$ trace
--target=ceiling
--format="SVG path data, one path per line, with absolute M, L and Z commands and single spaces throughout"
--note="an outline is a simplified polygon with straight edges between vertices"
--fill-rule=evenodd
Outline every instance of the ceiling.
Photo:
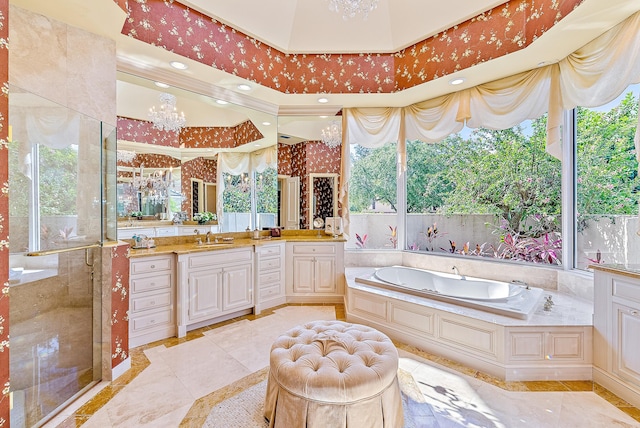
M 284 116 L 304 116 L 305 124 L 296 124 L 294 119 L 279 118 L 278 123 L 299 134 L 295 138 L 304 138 L 315 133 L 312 128 L 319 128 L 317 119 L 319 115 L 333 116 L 345 107 L 404 106 L 534 68 L 540 64 L 556 62 L 640 9 L 640 0 L 585 0 L 580 6 L 525 49 L 396 93 L 370 94 L 328 94 L 329 103 L 317 104 L 318 94 L 286 94 L 257 84 L 121 34 L 124 17 L 112 0 L 11 0 L 10 3 L 114 39 L 119 73 L 117 110 L 119 115 L 146 119 L 151 95 L 139 95 L 137 91 L 159 91 L 148 85 L 137 85 L 123 76 L 163 81 L 188 93 L 203 94 L 197 102 L 178 99 L 178 108 L 185 111 L 189 126 L 222 126 L 218 120 L 229 123 L 239 120 L 238 116 L 218 114 L 202 115 L 202 105 L 212 106 L 214 99 L 222 99 L 260 114 Z M 503 2 L 499 0 L 381 0 L 367 20 L 357 17 L 345 21 L 340 15 L 328 10 L 328 0 L 181 0 L 180 2 L 252 36 L 269 45 L 287 53 L 348 53 L 394 52 L 466 20 Z M 189 64 L 186 71 L 177 71 L 169 66 L 169 62 L 177 59 Z M 465 76 L 465 84 L 453 88 L 448 82 L 454 76 Z M 249 83 L 249 91 L 238 90 L 239 83 Z

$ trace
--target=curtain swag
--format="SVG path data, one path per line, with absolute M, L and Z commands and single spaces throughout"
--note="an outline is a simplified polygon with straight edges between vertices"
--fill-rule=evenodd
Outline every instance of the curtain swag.
M 223 194 L 225 187 L 225 183 L 223 179 L 223 174 L 226 173 L 233 175 L 249 174 L 254 171 L 258 173 L 264 172 L 269 167 L 277 168 L 277 148 L 275 145 L 270 147 L 250 153 L 226 152 L 219 153 L 217 157 L 217 178 L 216 176 L 217 208 L 218 223 L 222 231 L 222 224 L 224 220 L 223 213 Z
M 556 158 L 561 159 L 561 128 L 563 112 L 578 106 L 593 107 L 605 104 L 616 98 L 631 84 L 640 82 L 640 11 L 557 63 L 518 74 L 401 108 L 347 108 L 343 110 L 343 147 L 340 201 L 343 207 L 348 206 L 348 183 L 349 144 L 357 144 L 371 148 L 379 147 L 389 142 L 398 142 L 399 157 L 404 156 L 404 144 L 406 140 L 419 140 L 425 142 L 437 142 L 449 135 L 460 131 L 465 124 L 470 128 L 506 129 L 516 125 L 527 119 L 535 119 L 547 112 L 547 152 Z M 348 210 L 344 209 L 342 215 L 348 226 Z M 636 148 L 640 150 L 640 135 L 636 134 Z

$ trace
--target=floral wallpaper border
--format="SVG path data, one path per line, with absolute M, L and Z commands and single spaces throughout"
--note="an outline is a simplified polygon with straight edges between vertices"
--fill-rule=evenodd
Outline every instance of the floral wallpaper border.
M 229 26 L 175 1 L 146 0 L 128 2 L 129 14 L 122 30 L 123 34 L 262 85 L 289 94 L 316 93 L 392 93 L 424 83 L 525 48 L 580 5 L 585 0 L 558 0 L 534 2 L 528 0 L 510 1 L 395 53 L 313 54 L 286 54 Z
M 178 132 L 168 131 L 161 131 L 154 128 L 152 122 L 124 117 L 117 117 L 117 134 L 119 140 L 150 144 L 167 147 L 181 148 L 235 148 L 263 138 L 264 136 L 252 122 L 248 120 L 232 127 L 185 127 Z
M 10 388 L 9 371 L 9 283 L 8 275 L 9 271 L 9 247 L 8 224 L 9 212 L 8 193 L 8 149 L 9 129 L 8 125 L 9 109 L 8 91 L 9 57 L 8 45 L 9 23 L 9 0 L 0 0 L 0 83 L 1 87 L 0 98 L 0 226 L 0 284 L 2 284 L 2 292 L 0 296 L 0 383 L 2 390 L 0 397 L 0 427 L 9 426 L 10 416 L 10 407 L 9 392 Z

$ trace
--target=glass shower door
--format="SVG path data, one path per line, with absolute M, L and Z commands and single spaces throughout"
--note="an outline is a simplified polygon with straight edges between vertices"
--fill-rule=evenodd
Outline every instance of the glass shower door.
M 11 347 L 10 358 L 11 394 L 12 398 L 11 427 L 29 427 L 42 425 L 78 395 L 101 379 L 101 241 L 104 234 L 102 180 L 102 127 L 100 122 L 15 87 L 11 86 L 9 95 L 11 131 L 9 149 L 10 320 Z

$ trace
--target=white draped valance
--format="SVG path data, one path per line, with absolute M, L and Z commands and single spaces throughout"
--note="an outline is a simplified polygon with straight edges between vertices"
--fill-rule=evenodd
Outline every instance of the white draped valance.
M 259 173 L 263 172 L 270 167 L 277 168 L 277 149 L 275 145 L 270 147 L 250 153 L 230 152 L 223 152 L 218 154 L 217 159 L 217 176 L 216 181 L 217 201 L 216 205 L 217 209 L 218 223 L 222 229 L 223 220 L 223 194 L 225 186 L 222 174 L 226 173 L 233 175 L 249 174 L 254 171 Z
M 359 144 L 365 147 L 379 147 L 388 142 L 398 142 L 398 151 L 403 156 L 405 140 L 418 140 L 426 142 L 437 142 L 449 135 L 460 131 L 465 124 L 471 128 L 507 129 L 529 119 L 535 119 L 547 112 L 547 152 L 561 159 L 561 128 L 563 111 L 579 106 L 592 107 L 603 105 L 616 98 L 631 84 L 640 82 L 640 11 L 557 63 L 401 108 L 344 108 L 343 145 Z M 341 202 L 345 207 L 348 191 L 348 180 L 343 174 L 340 188 Z M 640 136 L 636 135 L 636 152 L 640 161 Z M 343 150 L 342 164 L 349 162 L 348 150 Z M 343 172 L 349 168 L 343 166 Z

